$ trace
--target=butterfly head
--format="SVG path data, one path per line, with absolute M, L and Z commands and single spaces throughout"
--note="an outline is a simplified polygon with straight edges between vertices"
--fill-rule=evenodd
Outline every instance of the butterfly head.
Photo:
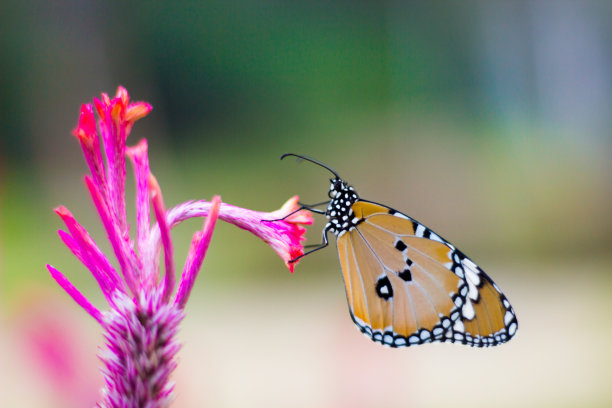
M 346 191 L 350 187 L 346 182 L 341 179 L 337 177 L 330 179 L 331 184 L 328 193 L 329 198 L 332 199 Z
M 326 210 L 325 215 L 329 221 L 325 228 L 325 231 L 330 231 L 338 236 L 345 232 L 350 230 L 364 220 L 356 218 L 351 206 L 360 199 L 352 186 L 348 185 L 345 181 L 341 179 L 337 172 L 325 164 L 317 160 L 310 157 L 291 153 L 287 153 L 281 156 L 281 160 L 289 156 L 295 157 L 299 160 L 305 160 L 315 164 L 326 169 L 333 174 L 334 178 L 330 179 L 331 185 L 328 194 L 330 201 Z

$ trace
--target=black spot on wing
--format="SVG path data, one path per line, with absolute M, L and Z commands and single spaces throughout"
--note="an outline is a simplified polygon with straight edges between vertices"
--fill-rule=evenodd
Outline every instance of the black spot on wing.
M 390 281 L 387 276 L 384 276 L 379 278 L 376 284 L 376 292 L 379 297 L 385 300 L 388 300 L 393 297 L 393 289 L 391 285 Z
M 412 277 L 411 272 L 409 268 L 406 268 L 406 269 L 399 273 L 398 276 L 405 281 L 411 281 L 412 279 Z
M 401 240 L 398 240 L 395 245 L 395 248 L 401 252 L 403 252 L 407 247 L 405 243 Z

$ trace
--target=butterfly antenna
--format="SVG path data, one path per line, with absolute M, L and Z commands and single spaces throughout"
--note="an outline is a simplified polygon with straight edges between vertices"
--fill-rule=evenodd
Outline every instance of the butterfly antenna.
M 337 179 L 341 179 L 337 172 L 327 165 L 317 160 L 307 156 L 304 156 L 290 153 L 286 153 L 281 156 L 281 160 L 288 156 L 293 156 L 297 158 L 299 163 L 300 160 L 305 160 L 311 162 L 320 166 L 326 169 L 332 173 Z

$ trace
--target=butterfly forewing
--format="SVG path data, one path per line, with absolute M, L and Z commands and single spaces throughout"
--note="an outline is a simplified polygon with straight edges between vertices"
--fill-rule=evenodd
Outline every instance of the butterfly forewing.
M 452 341 L 477 346 L 495 345 L 509 340 L 515 333 L 517 326 L 515 314 L 505 297 L 487 275 L 467 257 L 444 239 L 413 219 L 388 207 L 358 199 L 351 207 L 355 217 L 355 226 L 338 235 L 337 244 L 352 318 L 363 332 L 374 340 L 392 346 L 406 346 L 435 341 Z

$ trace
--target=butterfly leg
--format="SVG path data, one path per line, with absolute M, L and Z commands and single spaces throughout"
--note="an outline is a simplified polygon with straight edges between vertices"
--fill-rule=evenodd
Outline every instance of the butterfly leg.
M 301 207 L 279 219 L 269 220 L 261 220 L 261 222 L 272 222 L 281 221 L 294 214 L 300 211 L 305 209 L 319 214 L 325 214 L 325 211 L 323 210 L 316 209 L 305 205 L 301 205 Z
M 330 225 L 327 225 L 323 231 L 321 244 L 315 244 L 316 248 L 312 249 L 301 255 L 289 261 L 289 263 L 293 263 L 297 261 L 301 258 L 314 252 L 324 248 L 328 246 L 328 239 L 327 234 L 330 227 Z
M 308 205 L 310 204 L 305 204 L 301 202 L 298 202 L 303 208 L 312 210 L 314 207 L 318 207 L 322 205 L 326 205 L 329 204 L 329 200 L 326 200 L 326 201 L 314 204 Z

